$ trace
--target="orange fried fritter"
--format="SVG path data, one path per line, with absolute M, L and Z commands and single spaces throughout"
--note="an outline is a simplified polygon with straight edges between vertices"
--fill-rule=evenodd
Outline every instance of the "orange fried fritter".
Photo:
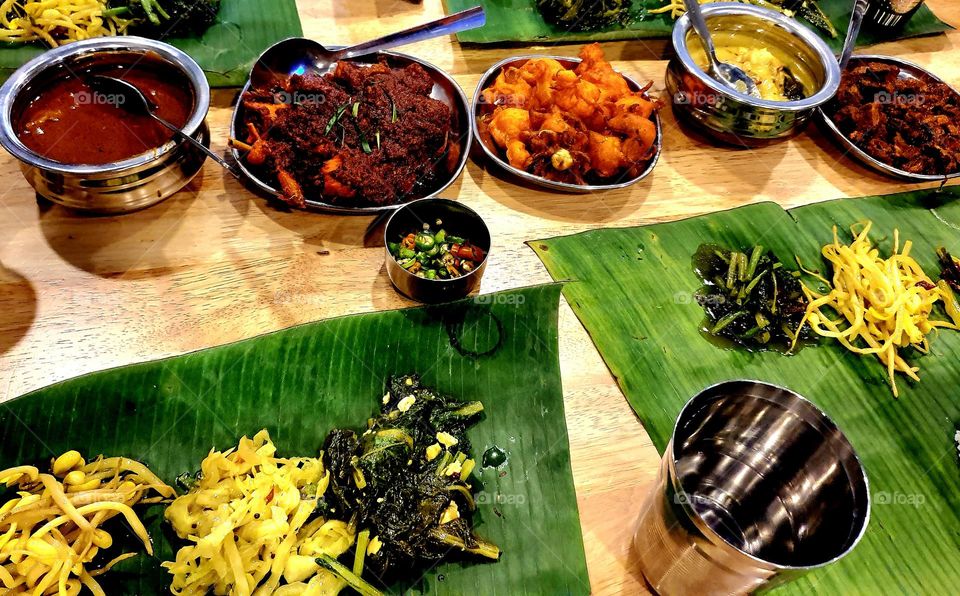
M 599 44 L 590 44 L 580 50 L 581 62 L 575 69 L 568 69 L 556 60 L 548 58 L 531 59 L 519 65 L 505 67 L 492 84 L 482 91 L 483 100 L 490 106 L 482 119 L 482 127 L 494 144 L 503 151 L 511 165 L 553 180 L 581 184 L 612 177 L 622 173 L 639 172 L 650 158 L 656 137 L 656 126 L 652 119 L 661 105 L 645 95 L 646 88 L 632 92 L 626 79 L 607 64 Z

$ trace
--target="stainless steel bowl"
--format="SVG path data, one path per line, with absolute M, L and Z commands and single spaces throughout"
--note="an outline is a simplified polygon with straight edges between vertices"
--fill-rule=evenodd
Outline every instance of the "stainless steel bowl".
M 392 214 L 384 229 L 385 260 L 388 277 L 399 292 L 416 301 L 428 303 L 446 302 L 462 298 L 479 288 L 480 282 L 485 270 L 491 246 L 490 232 L 483 220 L 475 211 L 458 202 L 440 198 L 430 198 L 407 203 Z M 443 221 L 442 227 L 452 234 L 464 238 L 485 251 L 484 259 L 474 270 L 461 277 L 450 279 L 429 279 L 416 276 L 400 266 L 389 250 L 388 242 L 393 242 L 414 230 L 419 230 L 424 222 L 433 223 L 438 219 Z
M 574 193 L 586 193 L 623 188 L 633 184 L 644 178 L 652 172 L 658 162 L 662 148 L 662 127 L 659 113 L 655 113 L 654 118 L 656 133 L 654 144 L 654 153 L 645 169 L 636 176 L 608 184 L 590 185 L 581 185 L 552 181 L 540 176 L 535 175 L 515 167 L 502 157 L 500 150 L 489 140 L 485 140 L 480 134 L 478 122 L 480 117 L 496 108 L 483 102 L 482 90 L 491 85 L 502 69 L 508 65 L 526 62 L 531 59 L 542 59 L 547 58 L 557 60 L 566 68 L 573 69 L 582 61 L 578 58 L 559 56 L 535 55 L 526 55 L 503 60 L 493 65 L 481 78 L 473 97 L 471 115 L 471 130 L 488 159 L 511 174 L 536 185 L 551 189 Z M 629 77 L 620 73 L 627 82 L 630 90 L 639 91 L 643 87 Z
M 372 55 L 351 59 L 351 62 L 371 64 L 377 63 L 381 57 L 386 57 L 391 66 L 402 68 L 412 63 L 418 64 L 425 69 L 433 82 L 432 97 L 449 105 L 456 117 L 457 125 L 454 131 L 459 141 L 461 153 L 458 163 L 447 179 L 422 196 L 411 197 L 410 201 L 438 196 L 458 178 L 466 165 L 473 138 L 469 125 L 469 110 L 466 95 L 454 79 L 441 69 L 428 62 L 407 54 L 387 51 L 383 51 Z M 306 198 L 307 208 L 330 213 L 365 215 L 389 212 L 395 210 L 403 204 L 353 207 L 333 204 L 318 200 Z M 247 167 L 240 151 L 233 147 L 233 157 L 254 188 L 272 197 L 278 198 L 280 194 L 273 181 L 260 177 L 255 169 Z M 243 109 L 242 102 L 238 100 L 232 117 L 229 134 L 231 138 L 243 138 Z M 251 87 L 249 77 L 241 92 L 241 96 Z M 290 63 L 299 67 L 302 73 L 302 66 L 295 59 Z M 336 45 L 329 48 L 337 49 Z
M 18 137 L 15 127 L 20 114 L 35 94 L 56 77 L 73 76 L 105 63 L 134 65 L 146 59 L 162 60 L 183 74 L 184 82 L 190 86 L 194 99 L 194 108 L 183 130 L 207 144 L 210 138 L 205 122 L 210 100 L 209 85 L 200 66 L 184 52 L 166 43 L 138 37 L 128 36 L 100 38 L 76 42 L 46 52 L 23 65 L 0 88 L 0 144 L 20 161 L 23 174 L 34 189 L 42 196 L 73 209 L 108 214 L 124 213 L 156 204 L 181 189 L 199 172 L 206 156 L 183 140 L 176 138 L 150 151 L 121 161 L 96 165 L 65 164 L 42 157 L 26 147 Z
M 709 76 L 693 59 L 687 45 L 692 28 L 689 16 L 683 15 L 675 25 L 671 36 L 675 54 L 667 67 L 666 88 L 670 95 L 675 114 L 720 141 L 737 145 L 756 145 L 792 136 L 807 123 L 818 107 L 831 99 L 837 91 L 840 81 L 840 70 L 833 52 L 817 34 L 794 19 L 772 10 L 738 3 L 714 3 L 703 6 L 703 12 L 711 31 L 737 30 L 751 33 L 766 44 L 782 49 L 813 74 L 817 85 L 817 91 L 800 101 L 773 101 L 754 98 L 729 88 Z
M 839 128 L 832 118 L 836 107 L 832 101 L 819 108 L 825 127 L 843 148 L 866 165 L 889 176 L 912 182 L 939 182 L 954 178 L 960 177 L 960 171 L 939 175 L 918 174 L 899 169 L 875 158 L 864 151 L 845 135 Z M 900 68 L 900 78 L 919 79 L 938 82 L 948 86 L 949 84 L 920 66 L 902 59 L 878 55 L 858 55 L 852 57 L 848 68 L 852 68 L 857 62 L 869 61 L 880 62 L 894 65 Z M 956 95 L 957 90 L 951 87 Z

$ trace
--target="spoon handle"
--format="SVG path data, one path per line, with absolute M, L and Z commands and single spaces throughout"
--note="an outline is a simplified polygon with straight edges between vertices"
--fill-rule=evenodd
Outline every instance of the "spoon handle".
M 174 132 L 177 136 L 186 140 L 216 162 L 236 178 L 237 180 L 244 181 L 245 179 L 243 175 L 235 166 L 217 154 L 198 140 L 185 133 L 178 127 L 163 118 L 151 113 L 150 115 L 157 121 L 170 130 Z
M 707 55 L 711 62 L 711 64 L 715 64 L 719 61 L 717 57 L 715 48 L 710 31 L 704 17 L 698 0 L 684 0 L 685 6 L 693 27 L 702 41 L 706 50 Z
M 478 6 L 449 15 L 445 17 L 376 39 L 345 48 L 337 52 L 339 58 L 348 59 L 395 47 L 455 33 L 483 26 L 486 21 L 485 13 L 482 6 Z
M 849 24 L 845 41 L 839 60 L 838 60 L 841 72 L 845 69 L 848 64 L 854 50 L 856 41 L 866 12 L 869 4 L 869 0 L 856 0 L 854 5 Z

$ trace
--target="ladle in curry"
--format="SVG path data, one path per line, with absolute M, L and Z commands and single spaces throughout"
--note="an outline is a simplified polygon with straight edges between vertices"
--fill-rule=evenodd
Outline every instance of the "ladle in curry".
M 722 62 L 718 59 L 715 46 L 708 26 L 700 8 L 699 0 L 684 0 L 686 10 L 694 29 L 702 41 L 709 63 L 708 69 L 710 76 L 727 87 L 755 98 L 761 98 L 759 90 L 754 80 L 741 69 L 730 64 Z
M 445 17 L 376 39 L 348 47 L 332 50 L 315 41 L 305 38 L 292 38 L 281 41 L 268 48 L 259 58 L 251 70 L 250 83 L 253 87 L 267 87 L 278 77 L 304 73 L 309 70 L 321 73 L 327 72 L 331 66 L 340 60 L 350 59 L 395 47 L 441 36 L 448 35 L 483 26 L 486 21 L 483 6 L 477 6 Z
M 101 75 L 96 75 L 88 78 L 88 83 L 98 91 L 113 98 L 115 105 L 133 114 L 147 115 L 196 147 L 220 165 L 239 180 L 244 181 L 243 175 L 237 168 L 207 147 L 198 140 L 187 134 L 181 128 L 154 113 L 155 107 L 140 90 L 138 87 L 126 81 L 113 77 Z

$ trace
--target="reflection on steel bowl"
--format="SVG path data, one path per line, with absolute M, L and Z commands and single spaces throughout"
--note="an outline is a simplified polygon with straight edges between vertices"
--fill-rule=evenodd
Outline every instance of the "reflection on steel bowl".
M 161 42 L 134 37 L 89 39 L 49 51 L 18 69 L 0 89 L 0 143 L 19 160 L 26 179 L 41 196 L 74 209 L 103 213 L 123 213 L 155 204 L 182 188 L 199 172 L 205 156 L 183 140 L 177 139 L 146 117 L 127 114 L 119 100 L 94 91 L 85 81 L 93 74 L 121 75 L 139 87 L 157 106 L 159 112 L 205 143 L 209 142 L 205 121 L 209 105 L 209 87 L 200 66 L 179 49 Z
M 303 73 L 303 68 L 280 78 L 268 88 L 255 88 L 248 82 L 238 103 L 231 127 L 231 144 L 235 156 L 254 185 L 296 207 L 346 213 L 372 213 L 392 210 L 408 201 L 435 196 L 455 180 L 465 165 L 472 137 L 469 129 L 466 99 L 458 85 L 442 71 L 428 63 L 403 54 L 382 51 L 378 54 L 339 62 L 327 73 Z
M 729 88 L 710 77 L 694 57 L 700 47 L 699 40 L 693 34 L 689 16 L 685 15 L 678 20 L 673 30 L 672 41 L 675 54 L 668 66 L 665 83 L 677 116 L 701 129 L 709 135 L 723 142 L 739 145 L 755 145 L 786 137 L 798 132 L 821 105 L 834 96 L 840 81 L 840 71 L 832 51 L 818 35 L 797 21 L 778 12 L 750 5 L 723 3 L 703 6 L 703 12 L 709 26 L 719 44 L 763 50 L 779 65 L 788 69 L 792 82 L 801 87 L 802 93 L 793 93 L 794 99 L 780 100 L 754 98 Z

